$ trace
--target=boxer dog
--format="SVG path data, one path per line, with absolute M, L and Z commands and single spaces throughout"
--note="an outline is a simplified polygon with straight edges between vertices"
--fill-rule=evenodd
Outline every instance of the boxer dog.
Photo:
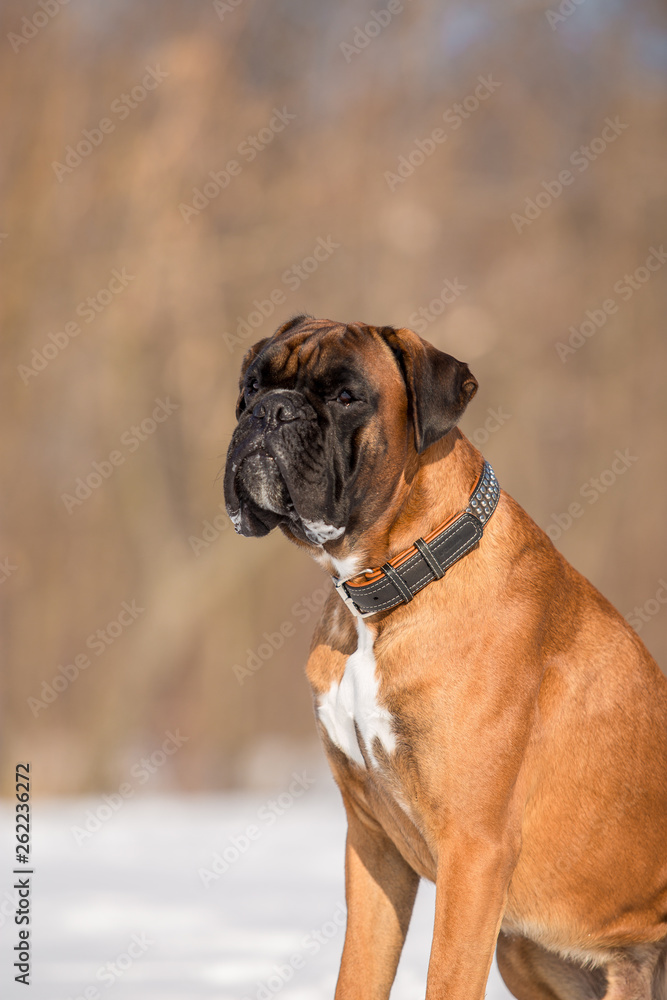
M 436 907 L 426 1000 L 482 1000 L 494 952 L 506 986 L 521 1000 L 667 1000 L 667 682 L 635 632 L 600 593 L 572 567 L 519 505 L 496 485 L 493 473 L 456 425 L 478 386 L 467 365 L 435 349 L 411 331 L 296 317 L 250 349 L 243 361 L 237 415 L 225 472 L 226 508 L 239 534 L 261 537 L 277 526 L 335 579 L 315 632 L 307 667 L 320 733 L 347 812 L 346 862 L 347 927 L 336 1000 L 388 999 L 421 877 L 436 882 Z

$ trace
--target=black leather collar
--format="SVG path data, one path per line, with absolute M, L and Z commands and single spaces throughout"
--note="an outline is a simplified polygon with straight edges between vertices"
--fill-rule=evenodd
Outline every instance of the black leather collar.
M 411 548 L 396 556 L 377 570 L 370 570 L 360 576 L 344 582 L 334 578 L 334 586 L 343 600 L 354 614 L 363 618 L 411 601 L 416 593 L 433 581 L 441 578 L 450 566 L 473 548 L 482 537 L 484 526 L 495 511 L 500 495 L 500 489 L 491 466 L 485 461 L 480 478 L 471 496 L 465 512 L 441 530 L 429 536 L 430 542 L 420 537 Z M 363 577 L 370 577 L 371 581 L 363 582 Z

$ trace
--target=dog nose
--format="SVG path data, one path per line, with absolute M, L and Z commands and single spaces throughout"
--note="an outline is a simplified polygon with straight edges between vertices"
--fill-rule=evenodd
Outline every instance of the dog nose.
M 297 417 L 296 407 L 290 399 L 280 394 L 266 396 L 257 402 L 252 412 L 255 418 L 264 422 L 267 427 L 272 428 L 276 427 L 281 423 L 292 421 Z

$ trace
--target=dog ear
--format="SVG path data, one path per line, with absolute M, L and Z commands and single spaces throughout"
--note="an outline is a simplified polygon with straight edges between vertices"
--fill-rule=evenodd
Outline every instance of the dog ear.
M 386 327 L 378 330 L 396 357 L 406 385 L 410 417 L 413 423 L 416 451 L 420 453 L 447 434 L 457 423 L 469 402 L 477 391 L 478 383 L 466 364 L 439 350 L 407 328 L 397 329 Z
M 242 362 L 239 380 L 239 394 L 236 404 L 236 418 L 238 419 L 241 414 L 246 408 L 244 394 L 244 386 L 246 373 L 250 365 L 258 356 L 266 345 L 272 338 L 268 337 L 259 341 L 250 348 L 245 354 Z

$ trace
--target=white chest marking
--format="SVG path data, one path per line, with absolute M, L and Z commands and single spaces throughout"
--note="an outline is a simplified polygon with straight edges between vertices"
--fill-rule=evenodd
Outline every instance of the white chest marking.
M 356 651 L 348 657 L 341 683 L 334 682 L 326 693 L 319 698 L 318 715 L 332 741 L 350 758 L 363 767 L 365 763 L 359 744 L 355 723 L 368 755 L 373 763 L 373 741 L 377 736 L 387 753 L 393 753 L 396 743 L 391 713 L 380 706 L 378 699 L 378 681 L 376 675 L 376 663 L 373 651 L 373 634 L 360 617 L 357 621 L 358 642 Z
M 341 559 L 338 559 L 332 556 L 327 556 L 333 565 L 339 580 L 347 580 L 357 575 L 359 568 L 359 557 L 353 554 L 351 554 Z
M 340 537 L 345 532 L 345 527 L 336 527 L 328 524 L 322 521 L 309 521 L 304 518 L 302 521 L 307 538 L 315 544 L 320 545 L 327 541 L 334 540 Z

